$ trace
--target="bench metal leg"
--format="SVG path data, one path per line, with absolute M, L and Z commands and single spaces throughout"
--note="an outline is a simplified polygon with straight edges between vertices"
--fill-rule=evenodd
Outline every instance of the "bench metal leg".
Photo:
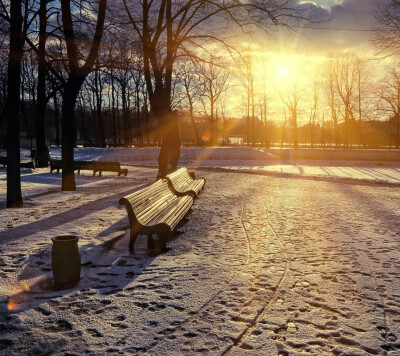
M 152 250 L 156 248 L 155 245 L 156 245 L 152 234 L 148 234 L 147 236 L 148 242 L 148 246 L 146 247 L 150 250 Z
M 131 232 L 129 244 L 129 249 L 130 253 L 134 253 L 134 245 L 137 237 L 137 233 L 133 234 Z
M 166 249 L 166 245 L 168 241 L 169 235 L 170 234 L 157 234 L 158 239 L 155 241 L 152 234 L 147 234 L 148 242 L 148 250 L 159 250 L 163 251 Z

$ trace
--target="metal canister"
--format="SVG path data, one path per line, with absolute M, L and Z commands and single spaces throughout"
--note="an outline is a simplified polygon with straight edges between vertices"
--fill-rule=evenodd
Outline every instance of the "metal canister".
M 81 263 L 81 256 L 79 250 L 78 243 L 79 237 L 72 235 L 64 235 L 60 236 L 52 237 L 53 246 L 52 247 L 52 269 L 56 288 L 72 286 L 78 283 L 80 279 Z

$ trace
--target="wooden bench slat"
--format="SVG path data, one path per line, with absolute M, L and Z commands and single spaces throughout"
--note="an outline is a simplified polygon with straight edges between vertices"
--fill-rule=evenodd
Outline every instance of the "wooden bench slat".
M 170 187 L 174 192 L 176 194 L 180 196 L 191 195 L 196 198 L 204 186 L 206 181 L 205 178 L 193 179 L 185 167 L 182 167 L 174 172 L 167 175 L 166 178 L 168 181 Z
M 148 242 L 149 248 L 154 244 L 152 234 L 157 234 L 159 237 L 164 248 L 170 234 L 189 211 L 193 203 L 193 196 L 177 196 L 170 188 L 167 180 L 163 179 L 158 181 L 147 187 L 124 197 L 119 200 L 119 205 L 125 205 L 128 215 L 130 226 L 130 238 L 129 249 L 133 252 L 133 246 L 139 233 L 144 233 L 148 235 Z

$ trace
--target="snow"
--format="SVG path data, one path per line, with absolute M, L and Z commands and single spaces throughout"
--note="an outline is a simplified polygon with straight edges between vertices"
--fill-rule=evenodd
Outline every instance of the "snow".
M 311 177 L 329 179 L 346 179 L 371 182 L 400 184 L 400 151 L 396 150 L 389 151 L 369 150 L 352 151 L 340 150 L 299 150 L 256 149 L 249 147 L 216 147 L 214 148 L 181 148 L 180 165 L 190 167 L 194 169 L 201 168 L 246 172 L 251 173 L 290 176 Z M 127 165 L 139 165 L 157 167 L 158 148 L 77 148 L 74 156 L 78 160 L 94 160 L 117 161 Z M 52 158 L 61 159 L 61 149 L 52 147 L 50 154 Z
M 61 174 L 49 174 L 49 169 L 23 170 L 22 181 L 24 204 L 23 209 L 5 209 L 5 170 L 0 168 L 0 355 L 104 355 L 131 354 L 178 355 L 182 354 L 319 355 L 397 355 L 400 349 L 397 338 L 400 332 L 400 248 L 400 177 L 399 162 L 392 160 L 366 161 L 354 156 L 345 161 L 296 159 L 286 163 L 269 152 L 221 148 L 216 150 L 183 149 L 180 165 L 195 167 L 197 177 L 204 176 L 207 180 L 205 188 L 195 202 L 188 219 L 170 241 L 167 252 L 155 255 L 147 251 L 145 237 L 139 237 L 133 255 L 128 252 L 128 223 L 126 210 L 118 206 L 118 198 L 152 183 L 156 174 L 157 149 L 81 149 L 76 150 L 76 158 L 120 160 L 130 169 L 127 178 L 105 172 L 101 178 L 88 171 L 76 176 L 77 188 L 76 192 L 60 192 Z M 51 267 L 51 237 L 64 234 L 78 235 L 82 261 L 81 281 L 76 287 L 54 291 Z M 56 158 L 60 149 L 51 149 L 51 155 Z

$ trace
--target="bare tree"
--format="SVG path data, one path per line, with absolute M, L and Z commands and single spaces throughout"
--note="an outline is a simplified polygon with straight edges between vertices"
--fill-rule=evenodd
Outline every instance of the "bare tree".
M 341 111 L 344 120 L 345 140 L 345 146 L 348 147 L 350 142 L 351 129 L 352 129 L 351 121 L 354 117 L 353 109 L 354 107 L 354 101 L 356 98 L 357 78 L 354 63 L 355 56 L 346 53 L 345 55 L 335 58 L 334 65 L 334 71 L 336 91 L 341 101 L 343 107 Z
M 213 58 L 209 62 L 199 65 L 199 75 L 202 88 L 201 93 L 201 99 L 203 106 L 205 115 L 207 116 L 209 122 L 210 138 L 210 142 L 213 146 L 216 142 L 216 133 L 218 120 L 216 103 L 226 88 L 228 79 L 230 74 L 225 65 L 217 65 L 216 62 L 221 63 L 221 59 Z
M 310 138 L 310 142 L 311 148 L 313 148 L 315 143 L 316 125 L 319 112 L 319 104 L 320 84 L 318 81 L 314 81 L 312 87 L 312 91 L 313 97 L 310 111 L 309 122 Z
M 7 78 L 7 98 L 5 108 L 5 118 L 7 126 L 7 157 L 8 161 L 7 166 L 7 207 L 23 207 L 20 174 L 20 129 L 19 125 L 20 111 L 20 94 L 21 72 L 21 65 L 26 34 L 30 25 L 28 10 L 28 2 L 23 3 L 21 0 L 10 0 L 8 10 L 6 5 L 2 1 L 0 5 L 3 11 L 0 14 L 3 19 L 9 22 L 9 48 Z M 24 4 L 24 17 L 21 9 Z
M 339 122 L 339 101 L 338 95 L 336 90 L 335 77 L 335 68 L 334 57 L 330 56 L 324 70 L 325 73 L 324 78 L 323 89 L 324 87 L 325 98 L 329 108 L 331 119 L 333 122 L 334 137 L 335 147 L 338 148 L 340 147 Z
M 396 148 L 400 148 L 400 71 L 397 63 L 390 67 L 386 74 L 384 79 L 378 87 L 376 91 L 376 95 L 379 100 L 378 105 L 378 110 L 390 116 L 393 123 L 393 130 L 394 140 Z
M 198 129 L 195 121 L 194 108 L 194 102 L 201 97 L 201 84 L 196 73 L 196 68 L 191 60 L 184 60 L 179 63 L 178 68 L 178 76 L 184 91 L 184 94 L 188 103 L 189 109 L 189 113 L 190 121 L 192 125 L 195 137 L 196 144 L 200 145 L 200 138 Z
M 378 2 L 376 11 L 374 11 L 374 16 L 376 20 L 376 25 L 375 30 L 371 38 L 371 41 L 374 46 L 379 49 L 381 54 L 390 56 L 392 55 L 396 56 L 400 54 L 400 2 L 397 0 L 386 0 L 388 1 Z
M 247 48 L 246 55 L 240 57 L 239 61 L 237 61 L 238 74 L 237 76 L 246 91 L 246 116 L 247 126 L 246 131 L 247 141 L 247 145 L 250 145 L 251 140 L 255 145 L 255 102 L 254 79 L 254 75 L 252 57 Z
M 144 59 L 144 72 L 152 110 L 158 120 L 162 144 L 159 156 L 159 165 L 158 178 L 163 177 L 170 172 L 176 169 L 180 154 L 180 141 L 176 115 L 172 112 L 171 105 L 172 83 L 174 64 L 177 58 L 183 55 L 187 55 L 193 58 L 198 58 L 211 51 L 210 44 L 214 42 L 229 48 L 228 38 L 239 29 L 248 30 L 253 26 L 263 27 L 266 31 L 271 24 L 284 24 L 291 21 L 297 21 L 305 18 L 306 5 L 300 6 L 294 1 L 288 0 L 279 1 L 269 0 L 263 2 L 230 0 L 222 2 L 211 2 L 207 0 L 194 1 L 190 0 L 175 2 L 171 0 L 144 0 L 140 3 L 130 0 L 123 0 L 130 21 L 142 44 Z
M 260 114 L 262 125 L 261 144 L 264 144 L 267 149 L 270 145 L 268 134 L 268 111 L 269 107 L 273 100 L 272 96 L 267 93 L 267 70 L 266 66 L 267 62 L 263 51 L 262 56 L 262 89 L 260 99 L 259 97 Z
M 48 15 L 47 12 L 47 4 L 51 1 L 47 0 L 40 0 L 39 11 L 39 36 L 37 57 L 38 71 L 37 81 L 38 85 L 37 94 L 37 104 L 35 116 L 36 116 L 36 139 L 37 157 L 38 167 L 48 167 L 48 158 L 49 154 L 46 142 L 44 122 L 46 107 L 48 101 L 50 97 L 46 97 L 46 77 L 47 73 L 46 52 L 47 28 Z
M 78 39 L 75 32 L 71 8 L 71 2 L 68 0 L 61 0 L 63 30 L 67 52 L 68 68 L 69 70 L 68 77 L 63 87 L 62 116 L 62 191 L 72 191 L 76 190 L 74 171 L 74 148 L 76 127 L 75 114 L 75 106 L 79 92 L 84 81 L 87 76 L 91 71 L 97 58 L 103 31 L 107 0 L 99 0 L 98 13 L 94 32 L 94 36 L 89 49 L 86 60 L 81 56 L 78 46 Z M 80 64 L 84 61 L 83 65 Z
M 300 98 L 300 94 L 303 90 L 299 89 L 297 82 L 295 81 L 293 84 L 285 93 L 279 92 L 280 97 L 282 102 L 286 108 L 289 116 L 288 121 L 290 124 L 293 134 L 293 144 L 295 149 L 298 149 L 298 109 Z M 286 113 L 285 116 L 286 118 Z

